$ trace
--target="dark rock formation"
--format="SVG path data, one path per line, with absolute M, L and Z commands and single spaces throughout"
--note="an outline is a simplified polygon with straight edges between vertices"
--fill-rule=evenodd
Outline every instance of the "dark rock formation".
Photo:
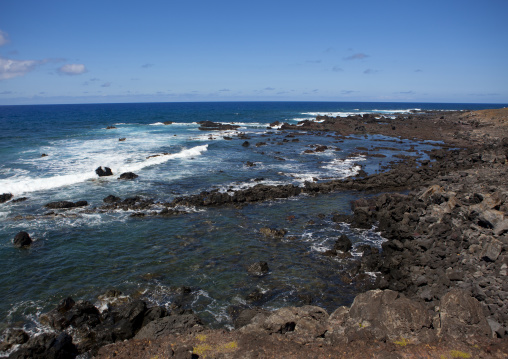
M 117 197 L 113 195 L 109 195 L 103 199 L 103 202 L 106 203 L 116 203 L 121 201 L 121 198 Z
M 18 233 L 17 233 L 13 240 L 13 244 L 14 246 L 19 248 L 23 247 L 30 246 L 33 241 L 32 240 L 30 236 L 27 232 L 22 231 Z
M 56 308 L 40 316 L 41 324 L 46 325 L 57 331 L 70 331 L 78 343 L 75 347 L 70 336 L 64 338 L 65 345 L 60 345 L 68 351 L 72 348 L 73 355 L 80 354 L 94 355 L 100 347 L 107 344 L 132 338 L 139 332 L 141 337 L 154 338 L 163 333 L 186 333 L 190 330 L 195 330 L 203 324 L 197 316 L 187 313 L 183 315 L 176 313 L 171 314 L 163 307 L 155 307 L 147 308 L 145 301 L 137 300 L 119 299 L 119 291 L 110 291 L 100 298 L 108 300 L 109 304 L 106 310 L 102 313 L 88 301 L 80 301 L 74 302 L 71 297 L 63 299 Z M 50 357 L 52 346 L 46 345 L 44 350 L 34 343 L 32 338 L 18 350 L 16 355 L 24 355 L 28 353 Z M 139 330 L 147 327 L 143 332 Z M 58 338 L 58 333 L 53 334 Z
M 65 201 L 57 201 L 55 202 L 51 202 L 45 205 L 46 208 L 55 209 L 67 209 L 71 208 L 87 206 L 89 202 L 85 201 L 79 201 L 75 202 Z
M 99 167 L 95 170 L 96 174 L 100 177 L 107 176 L 111 176 L 113 175 L 112 170 L 108 167 L 104 167 L 104 169 L 101 165 L 101 167 Z
M 3 203 L 8 201 L 13 198 L 13 195 L 9 193 L 2 193 L 4 194 L 0 194 L 0 203 Z
M 138 177 L 139 176 L 132 172 L 125 172 L 120 175 L 118 179 L 126 180 L 130 180 L 134 179 Z
M 201 130 L 210 131 L 236 130 L 234 129 L 236 129 L 240 127 L 241 126 L 229 124 L 216 123 L 211 121 L 201 121 L 197 123 L 200 125 L 198 129 Z
M 10 355 L 9 358 L 14 359 L 47 359 L 51 358 L 58 359 L 66 359 L 75 358 L 79 352 L 76 347 L 72 342 L 72 337 L 63 331 L 62 333 L 45 333 L 31 338 Z

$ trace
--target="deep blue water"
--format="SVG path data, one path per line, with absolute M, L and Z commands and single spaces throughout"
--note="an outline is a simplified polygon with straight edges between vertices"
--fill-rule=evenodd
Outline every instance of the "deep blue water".
M 185 286 L 193 288 L 184 303 L 217 327 L 231 325 L 227 309 L 232 305 L 254 305 L 245 298 L 256 290 L 266 293 L 261 305 L 267 308 L 302 304 L 302 298 L 312 298 L 312 303 L 330 310 L 350 303 L 357 289 L 341 282 L 341 273 L 344 263 L 321 255 L 344 232 L 357 244 L 364 243 L 379 245 L 382 240 L 376 233 L 349 229 L 346 225 L 337 225 L 330 220 L 333 213 L 349 213 L 349 204 L 358 193 L 336 193 L 319 197 L 302 196 L 292 199 L 249 205 L 241 209 L 187 209 L 190 214 L 169 218 L 148 217 L 137 219 L 122 211 L 102 213 L 80 209 L 60 211 L 62 216 L 45 216 L 44 204 L 59 200 L 87 200 L 91 209 L 101 206 L 103 198 L 110 194 L 124 198 L 138 195 L 161 201 L 216 188 L 222 191 L 252 186 L 258 183 L 302 185 L 306 180 L 340 178 L 356 174 L 360 167 L 372 174 L 400 153 L 424 155 L 424 151 L 433 148 L 430 143 L 417 143 L 378 136 L 354 136 L 345 140 L 330 136 L 297 135 L 292 139 L 267 125 L 275 121 L 294 123 L 320 114 L 379 113 L 389 116 L 417 109 L 450 110 L 497 108 L 507 105 L 469 104 L 284 102 L 172 103 L 0 106 L 0 193 L 12 193 L 16 198 L 28 197 L 27 201 L 0 203 L 0 331 L 9 326 L 23 326 L 31 330 L 42 330 L 37 323 L 37 315 L 50 309 L 65 296 L 97 302 L 97 296 L 112 288 L 120 289 L 127 295 L 140 297 L 168 307 L 178 299 L 177 287 Z M 241 125 L 237 131 L 223 132 L 199 131 L 196 122 L 205 120 Z M 367 158 L 358 154 L 357 147 L 376 148 L 380 140 L 394 140 L 388 145 L 399 150 L 384 150 L 385 158 Z M 260 278 L 248 275 L 246 266 L 259 259 L 269 262 L 270 274 Z M 29 232 L 35 241 L 29 249 L 15 249 L 12 244 L 13 235 L 22 230 Z M 283 240 L 265 239 L 258 231 L 264 226 L 288 229 L 287 237 Z M 111 167 L 115 176 L 98 178 L 93 170 L 100 166 Z M 305 154 L 304 150 L 315 144 L 325 144 L 330 148 L 323 153 Z M 135 181 L 118 181 L 117 175 L 128 170 L 140 175 Z M 250 137 L 248 148 L 236 135 L 241 132 Z M 255 147 L 257 142 L 267 142 L 266 146 Z M 404 152 L 414 146 L 417 152 Z M 256 166 L 246 166 L 248 160 Z

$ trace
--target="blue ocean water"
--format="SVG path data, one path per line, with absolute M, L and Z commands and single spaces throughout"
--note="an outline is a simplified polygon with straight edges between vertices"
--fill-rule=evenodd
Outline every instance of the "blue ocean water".
M 350 303 L 358 289 L 343 280 L 342 273 L 345 263 L 322 255 L 342 233 L 348 234 L 357 245 L 363 243 L 379 245 L 383 239 L 372 231 L 359 231 L 331 221 L 332 213 L 349 213 L 349 203 L 359 194 L 346 192 L 313 197 L 309 196 L 249 205 L 243 208 L 188 208 L 189 214 L 167 218 L 153 217 L 133 218 L 130 211 L 98 211 L 105 197 L 112 194 L 121 198 L 140 196 L 162 202 L 212 189 L 227 191 L 261 184 L 302 184 L 306 181 L 342 178 L 356 174 L 361 168 L 370 173 L 378 171 L 399 153 L 424 155 L 433 145 L 378 136 L 351 136 L 344 140 L 331 135 L 296 134 L 291 138 L 268 125 L 276 121 L 294 123 L 323 114 L 346 116 L 353 113 L 379 113 L 390 116 L 415 110 L 452 110 L 494 108 L 507 105 L 475 104 L 266 102 L 170 103 L 0 106 L 0 193 L 13 193 L 14 199 L 28 197 L 25 201 L 0 203 L 0 330 L 10 326 L 22 326 L 29 330 L 42 330 L 36 316 L 50 309 L 65 296 L 97 302 L 97 296 L 114 287 L 130 296 L 169 306 L 178 302 L 194 310 L 213 326 L 230 326 L 230 306 L 261 305 L 268 308 L 302 304 L 306 300 L 330 310 Z M 57 211 L 58 215 L 48 216 L 44 204 L 61 200 L 88 200 L 89 207 Z M 361 155 L 358 147 L 375 147 L 387 139 L 392 150 L 383 151 L 385 158 L 369 158 Z M 199 130 L 198 120 L 240 125 L 237 130 L 216 132 Z M 13 235 L 22 230 L 29 232 L 35 242 L 29 249 L 15 249 L 12 244 Z M 260 260 L 268 262 L 270 273 L 262 277 L 251 276 L 246 272 L 247 265 Z M 282 240 L 267 239 L 258 232 L 261 227 L 286 228 L 289 234 Z M 100 166 L 110 167 L 115 176 L 98 178 L 94 170 Z M 316 144 L 326 144 L 329 150 L 306 155 L 303 151 Z M 119 181 L 117 176 L 130 170 L 140 176 L 132 181 Z M 249 299 L 250 293 L 262 293 L 263 299 L 257 302 Z M 178 288 L 188 286 L 192 291 L 183 298 Z M 241 133 L 249 137 L 250 147 L 242 146 Z

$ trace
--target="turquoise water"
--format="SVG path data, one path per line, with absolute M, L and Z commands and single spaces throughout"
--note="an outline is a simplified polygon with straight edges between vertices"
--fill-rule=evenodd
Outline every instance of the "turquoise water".
M 36 315 L 50 309 L 65 296 L 93 301 L 108 289 L 116 288 L 133 297 L 140 297 L 161 305 L 181 304 L 194 310 L 213 326 L 231 325 L 228 307 L 258 305 L 270 308 L 301 304 L 311 298 L 312 303 L 331 310 L 350 303 L 357 288 L 340 280 L 346 263 L 322 255 L 342 233 L 348 234 L 356 244 L 365 243 L 379 245 L 383 239 L 371 231 L 359 231 L 330 221 L 333 213 L 349 214 L 349 203 L 359 194 L 346 192 L 314 197 L 308 196 L 249 205 L 243 208 L 187 208 L 188 214 L 166 218 L 155 217 L 133 218 L 128 211 L 98 211 L 104 197 L 111 194 L 123 198 L 139 195 L 165 203 L 176 197 L 213 189 L 224 191 L 252 186 L 258 183 L 303 185 L 306 180 L 340 178 L 355 175 L 360 168 L 374 174 L 400 153 L 425 155 L 424 151 L 434 148 L 431 144 L 397 140 L 379 136 L 341 138 L 308 134 L 291 136 L 266 126 L 275 121 L 295 123 L 321 114 L 378 113 L 394 115 L 416 109 L 477 109 L 503 106 L 464 104 L 346 103 L 160 103 L 152 104 L 53 105 L 49 106 L 0 106 L 0 193 L 12 193 L 15 198 L 28 197 L 26 201 L 0 203 L 0 331 L 9 326 L 22 326 L 30 330 L 40 330 Z M 56 211 L 60 216 L 47 216 L 46 202 L 88 200 L 89 207 Z M 205 120 L 240 125 L 239 130 L 222 132 L 200 131 L 196 122 Z M 383 150 L 384 158 L 369 158 L 358 154 L 357 147 L 388 146 L 386 140 L 394 140 L 388 145 L 398 150 Z M 12 244 L 13 235 L 22 230 L 27 231 L 35 241 L 29 249 L 15 249 Z M 247 265 L 260 260 L 268 262 L 270 273 L 262 277 L 251 276 L 246 272 Z M 286 228 L 288 232 L 284 239 L 268 239 L 259 234 L 260 227 Z M 100 166 L 111 167 L 115 176 L 98 178 L 94 170 Z M 304 150 L 315 144 L 326 144 L 329 150 L 305 155 Z M 134 181 L 119 181 L 118 175 L 129 170 L 140 176 Z M 257 290 L 265 295 L 257 302 L 249 301 L 247 296 Z M 183 286 L 191 287 L 191 293 L 182 297 L 177 289 Z M 250 147 L 243 147 L 239 132 L 249 137 Z M 417 152 L 407 152 L 414 145 Z

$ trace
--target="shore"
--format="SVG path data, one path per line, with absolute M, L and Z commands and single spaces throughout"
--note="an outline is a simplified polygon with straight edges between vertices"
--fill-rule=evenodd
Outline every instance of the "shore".
M 369 176 L 362 175 L 344 180 L 309 182 L 303 187 L 287 186 L 261 186 L 227 195 L 208 192 L 167 203 L 167 212 L 179 204 L 198 206 L 241 205 L 247 203 L 294 196 L 301 193 L 324 194 L 334 191 L 359 191 L 367 196 L 352 203 L 353 216 L 336 216 L 336 222 L 346 222 L 357 228 L 377 228 L 387 240 L 380 251 L 372 247 L 364 248 L 362 257 L 344 274 L 358 281 L 369 273 L 377 273 L 375 282 L 365 286 L 365 292 L 357 296 L 351 307 L 340 307 L 331 314 L 316 306 L 283 308 L 274 312 L 252 309 L 237 313 L 234 331 L 207 329 L 193 313 L 181 312 L 167 313 L 143 307 L 141 303 L 109 311 L 112 324 L 129 326 L 134 338 L 97 348 L 97 330 L 89 330 L 90 356 L 92 352 L 99 358 L 140 358 L 167 357 L 192 358 L 349 357 L 376 358 L 469 357 L 502 358 L 508 354 L 507 332 L 508 324 L 508 218 L 508 185 L 506 181 L 508 166 L 508 109 L 469 112 L 429 112 L 401 116 L 381 121 L 370 115 L 345 118 L 318 117 L 315 121 L 304 121 L 301 125 L 273 124 L 283 131 L 317 131 L 345 137 L 354 134 L 378 134 L 406 139 L 442 141 L 448 149 L 437 149 L 428 153 L 432 161 L 421 162 L 408 158 L 382 173 Z M 78 318 L 88 327 L 94 328 L 95 311 L 84 303 L 68 301 L 46 316 L 48 324 L 56 329 L 77 326 Z M 59 349 L 70 358 L 77 353 L 68 337 L 56 335 L 43 345 Z M 29 356 L 30 340 L 11 357 Z M 349 250 L 338 242 L 330 256 L 344 255 Z M 149 208 L 150 204 L 144 203 L 138 209 Z M 367 156 L 372 150 L 363 149 Z

